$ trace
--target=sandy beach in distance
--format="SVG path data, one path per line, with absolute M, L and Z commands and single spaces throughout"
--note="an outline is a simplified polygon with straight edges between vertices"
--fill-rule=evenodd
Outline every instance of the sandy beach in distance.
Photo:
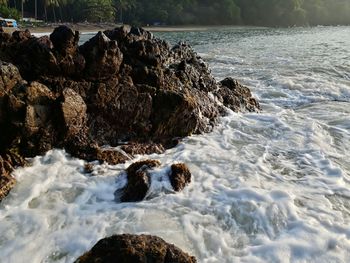
M 120 24 L 104 23 L 99 24 L 85 23 L 56 23 L 57 24 L 42 25 L 44 26 L 28 27 L 24 26 L 20 27 L 20 31 L 21 30 L 29 29 L 31 33 L 38 34 L 50 33 L 55 28 L 61 25 L 66 25 L 70 27 L 83 33 L 90 33 L 97 32 L 103 30 L 111 29 L 122 26 Z M 175 32 L 196 31 L 205 31 L 216 27 L 214 26 L 143 26 L 143 28 L 149 31 L 154 32 Z

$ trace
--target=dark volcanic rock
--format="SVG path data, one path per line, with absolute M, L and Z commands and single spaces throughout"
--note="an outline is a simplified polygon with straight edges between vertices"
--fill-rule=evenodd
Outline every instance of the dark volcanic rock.
M 79 32 L 77 31 L 74 32 L 72 29 L 66 26 L 60 26 L 56 28 L 50 36 L 50 39 L 53 45 L 53 52 L 55 55 L 59 69 L 58 73 L 67 76 L 77 76 L 81 75 L 85 67 L 85 60 L 83 56 L 78 52 Z
M 154 160 L 145 160 L 131 164 L 126 170 L 127 176 L 127 185 L 122 189 L 118 189 L 115 193 L 116 201 L 127 202 L 135 202 L 142 201 L 146 196 L 151 186 L 151 170 L 161 165 L 160 161 Z M 182 191 L 191 181 L 191 174 L 188 168 L 185 164 L 181 163 L 171 165 L 170 171 L 167 175 L 171 184 L 171 185 L 176 192 Z M 159 178 L 157 180 L 163 181 L 163 179 Z
M 12 150 L 7 152 L 0 155 L 0 201 L 1 203 L 2 199 L 6 197 L 9 192 L 14 186 L 16 182 L 15 178 L 11 176 L 11 171 L 18 166 L 22 166 L 26 165 L 26 161 L 12 149 Z
M 119 49 L 117 42 L 109 39 L 104 33 L 100 32 L 84 44 L 79 48 L 80 52 L 84 56 L 87 63 L 85 69 L 86 77 L 90 79 L 94 79 L 101 80 L 110 78 L 115 76 L 118 72 L 123 59 L 123 55 Z
M 55 28 L 53 32 L 50 36 L 50 39 L 53 44 L 55 50 L 60 53 L 64 56 L 68 54 L 72 54 L 75 53 L 78 47 L 79 37 L 79 33 L 78 31 L 74 31 L 70 28 L 66 26 L 60 26 L 56 28 Z
M 193 263 L 197 262 L 195 258 L 182 251 L 175 246 L 167 243 L 162 239 L 158 237 L 146 235 L 139 235 L 141 236 L 125 234 L 123 235 L 116 235 L 101 240 L 89 251 L 76 260 L 76 263 L 109 262 L 128 263 L 132 262 L 137 263 Z
M 156 160 L 146 160 L 138 162 L 132 164 L 126 169 L 128 182 L 126 186 L 122 191 L 122 195 L 120 198 L 120 202 L 135 202 L 140 201 L 144 199 L 150 186 L 150 178 L 148 174 L 148 170 L 152 169 L 152 168 L 160 166 L 160 162 Z
M 121 163 L 125 163 L 126 161 L 131 159 L 131 156 L 129 156 L 121 151 L 112 149 L 98 149 L 97 156 L 97 158 L 95 158 L 101 162 L 106 162 L 112 165 L 115 165 Z
M 18 42 L 24 41 L 30 39 L 32 36 L 29 30 L 27 29 L 24 31 L 14 31 L 12 34 L 13 39 Z
M 169 177 L 171 184 L 176 192 L 181 191 L 191 182 L 191 174 L 188 168 L 185 164 L 181 163 L 177 163 L 179 164 L 173 164 L 171 167 L 171 171 Z
M 113 164 L 124 162 L 138 154 L 162 153 L 168 147 L 173 147 L 182 138 L 186 136 L 210 131 L 220 116 L 225 113 L 223 105 L 235 111 L 259 111 L 259 104 L 252 96 L 250 90 L 231 78 L 218 83 L 210 73 L 208 66 L 193 50 L 188 44 L 180 43 L 171 48 L 167 42 L 156 38 L 151 33 L 139 28 L 122 27 L 99 33 L 83 45 L 78 46 L 79 33 L 65 26 L 59 26 L 51 35 L 38 38 L 31 35 L 29 31 L 18 31 L 11 36 L 0 32 L 0 156 L 10 149 L 17 149 L 20 156 L 29 157 L 41 154 L 55 147 L 65 148 L 72 155 L 89 161 L 96 160 Z M 181 174 L 176 183 L 180 190 L 188 180 L 186 174 Z M 134 176 L 147 185 L 147 177 L 143 171 Z M 103 144 L 118 147 L 118 151 L 102 148 Z
M 13 65 L 5 62 L 0 61 L 0 92 L 7 92 L 11 90 L 15 85 L 21 81 L 22 81 L 22 79 L 17 68 Z
M 34 80 L 38 79 L 42 75 L 56 75 L 59 71 L 56 58 L 52 52 L 53 45 L 48 36 L 42 36 L 44 37 L 37 38 L 33 37 L 23 41 L 17 42 L 12 42 L 9 46 L 10 49 L 13 46 L 15 52 L 7 50 L 8 57 L 3 60 L 8 60 L 16 65 L 19 69 L 22 76 L 27 80 Z
M 221 97 L 223 104 L 234 111 L 239 112 L 237 111 L 246 110 L 252 112 L 260 110 L 260 106 L 256 99 L 252 97 L 250 90 L 246 87 L 238 83 L 238 81 L 231 78 L 226 78 L 220 82 L 221 87 L 217 93 L 218 96 Z
M 87 112 L 87 107 L 84 101 L 80 95 L 73 90 L 68 88 L 64 90 L 62 94 L 63 100 L 61 104 L 61 108 L 64 125 L 66 132 L 65 137 L 68 139 L 73 138 L 80 133 L 86 133 L 86 125 L 87 117 L 86 110 Z

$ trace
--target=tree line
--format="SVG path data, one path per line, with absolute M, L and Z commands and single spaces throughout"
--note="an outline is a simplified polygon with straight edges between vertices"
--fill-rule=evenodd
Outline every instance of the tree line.
M 0 0 L 0 15 L 20 18 L 21 15 L 30 15 L 46 21 L 62 21 L 79 22 L 83 21 L 96 22 L 120 22 L 139 25 L 189 25 L 193 24 L 212 25 L 237 25 L 289 26 L 310 25 L 338 25 L 350 24 L 350 0 L 214 0 L 99 0 Z

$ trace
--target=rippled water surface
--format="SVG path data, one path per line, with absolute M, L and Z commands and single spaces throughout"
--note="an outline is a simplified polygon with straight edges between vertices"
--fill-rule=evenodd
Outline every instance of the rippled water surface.
M 263 112 L 258 114 L 232 114 L 222 119 L 220 124 L 212 133 L 188 138 L 177 147 L 161 155 L 151 155 L 166 164 L 176 161 L 187 162 L 193 174 L 193 183 L 180 194 L 167 194 L 157 193 L 155 198 L 138 203 L 128 204 L 118 204 L 114 202 L 114 191 L 125 182 L 119 172 L 128 165 L 108 166 L 98 166 L 94 172 L 101 175 L 92 177 L 82 173 L 83 161 L 71 158 L 60 150 L 51 151 L 46 156 L 34 158 L 32 167 L 17 169 L 15 175 L 19 182 L 8 198 L 0 206 L 0 258 L 10 262 L 47 262 L 71 262 L 103 237 L 118 233 L 145 233 L 157 235 L 196 256 L 199 262 L 350 262 L 350 27 L 320 27 L 314 28 L 273 29 L 259 28 L 224 28 L 200 32 L 170 33 L 156 33 L 173 43 L 179 40 L 187 40 L 209 64 L 215 77 L 219 80 L 227 76 L 236 78 L 249 87 L 262 104 Z M 158 192 L 156 184 L 153 191 Z

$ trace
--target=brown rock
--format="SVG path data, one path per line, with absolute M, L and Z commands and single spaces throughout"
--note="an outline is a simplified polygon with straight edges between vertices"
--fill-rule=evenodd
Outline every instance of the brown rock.
M 95 158 L 101 162 L 105 162 L 109 164 L 114 165 L 122 163 L 124 163 L 128 160 L 130 160 L 130 156 L 117 150 L 111 149 L 99 149 L 97 153 L 97 158 Z
M 195 263 L 196 259 L 181 250 L 175 246 L 167 243 L 162 239 L 158 237 L 146 235 L 139 235 L 141 236 L 125 234 L 123 235 L 116 235 L 101 240 L 88 252 L 75 261 L 78 263 L 107 262 L 130 263 L 130 262 L 137 263 Z
M 9 63 L 4 62 L 0 61 L 0 97 L 4 92 L 8 92 L 16 85 L 22 81 L 22 79 L 18 70 L 15 66 Z
M 181 191 L 191 182 L 191 174 L 188 168 L 185 164 L 181 163 L 177 163 L 179 164 L 173 164 L 171 167 L 171 171 L 169 175 L 169 177 L 171 184 L 176 192 Z
M 251 112 L 257 111 L 261 110 L 260 106 L 256 99 L 253 98 L 249 88 L 246 87 L 238 83 L 238 81 L 231 78 L 226 78 L 220 82 L 221 87 L 217 93 L 222 99 L 223 104 L 234 111 L 237 112 L 244 110 Z
M 15 186 L 16 182 L 15 178 L 14 178 L 8 173 L 1 173 L 0 171 L 0 202 L 7 196 L 11 189 Z M 1 163 L 1 159 L 0 162 Z M 1 164 L 0 165 L 1 167 Z
M 2 125 L 2 124 L 5 120 L 6 115 L 5 108 L 5 104 L 8 98 L 8 95 L 14 87 L 22 83 L 23 82 L 18 70 L 15 66 L 9 63 L 4 62 L 0 61 L 0 129 Z
M 32 36 L 29 30 L 27 29 L 24 31 L 18 31 L 18 30 L 13 32 L 12 35 L 13 40 L 17 42 L 25 41 L 31 38 L 32 38 Z
M 27 86 L 26 91 L 26 99 L 27 103 L 32 105 L 41 104 L 52 104 L 55 99 L 54 95 L 49 88 L 42 84 L 38 82 L 35 81 L 30 83 L 31 84 Z
M 60 69 L 60 74 L 67 76 L 80 76 L 85 67 L 85 60 L 83 56 L 78 52 L 79 32 L 78 31 L 74 31 L 70 28 L 63 25 L 56 28 L 50 36 L 50 40 L 52 41 L 55 55 L 56 55 L 57 63 Z
M 94 165 L 90 163 L 86 163 L 84 166 L 84 173 L 90 173 L 91 174 L 94 170 Z
M 64 56 L 75 53 L 78 47 L 79 37 L 79 33 L 78 31 L 74 31 L 70 28 L 64 25 L 62 25 L 56 28 L 55 28 L 53 32 L 50 36 L 50 40 L 52 41 L 54 49 L 58 52 Z
M 142 155 L 155 153 L 159 154 L 164 153 L 165 150 L 162 144 L 156 143 L 151 143 L 153 142 L 147 143 L 140 143 L 134 142 L 136 143 L 131 143 L 124 145 L 121 146 L 121 149 L 132 156 L 137 155 Z
M 7 33 L 3 32 L 0 31 L 0 46 L 1 48 L 1 45 L 5 44 L 10 42 L 11 38 L 11 35 Z M 1 53 L 1 49 L 0 48 L 0 53 Z
M 128 182 L 124 189 L 122 189 L 122 194 L 120 198 L 120 202 L 133 202 L 142 201 L 146 195 L 150 186 L 150 179 L 147 171 L 155 167 L 160 166 L 160 162 L 156 160 L 146 160 L 138 162 L 132 164 L 126 169 Z M 117 191 L 115 195 L 119 195 L 119 191 Z
M 80 46 L 79 50 L 84 57 L 86 61 L 85 75 L 89 79 L 96 79 L 101 80 L 109 78 L 114 76 L 118 73 L 123 59 L 123 55 L 119 49 L 116 41 L 110 40 L 104 33 L 100 32 L 99 33 L 81 46 Z
M 68 139 L 73 137 L 80 133 L 84 133 L 84 130 L 86 127 L 87 116 L 86 115 L 87 108 L 85 103 L 81 96 L 73 90 L 68 88 L 63 91 L 63 101 L 61 107 L 63 118 L 64 123 L 66 130 L 66 138 Z
M 21 74 L 24 79 L 29 80 L 34 80 L 38 79 L 42 75 L 56 75 L 59 71 L 56 58 L 55 57 L 51 50 L 53 46 L 48 36 L 44 36 L 39 38 L 31 38 L 26 41 L 23 41 L 17 44 L 19 51 L 14 59 L 14 64 L 17 64 Z
M 3 156 L 0 155 L 0 202 L 7 196 L 10 191 L 15 185 L 16 181 L 14 177 L 10 176 L 15 167 L 19 166 L 23 166 L 27 163 L 26 162 L 23 158 L 16 153 L 11 151 L 3 154 Z
M 211 74 L 207 65 L 188 44 L 180 43 L 171 48 L 165 41 L 155 38 L 151 33 L 139 28 L 123 27 L 99 33 L 84 44 L 78 48 L 79 33 L 62 25 L 50 35 L 38 38 L 30 35 L 29 31 L 15 33 L 11 36 L 0 33 L 0 60 L 12 63 L 16 66 L 0 61 L 0 157 L 9 149 L 16 148 L 21 155 L 30 157 L 42 154 L 55 147 L 63 148 L 76 157 L 83 158 L 89 161 L 98 160 L 114 164 L 124 162 L 137 154 L 161 153 L 168 147 L 174 147 L 181 138 L 193 134 L 207 132 L 211 130 L 220 116 L 224 114 L 224 105 L 236 111 L 257 111 L 261 108 L 248 89 L 230 77 L 218 83 Z M 150 183 L 147 168 L 128 171 L 129 183 L 121 200 L 142 200 L 147 192 Z M 190 180 L 190 171 L 182 170 L 171 175 L 175 189 L 181 190 Z M 120 147 L 118 151 L 100 147 L 105 145 Z

